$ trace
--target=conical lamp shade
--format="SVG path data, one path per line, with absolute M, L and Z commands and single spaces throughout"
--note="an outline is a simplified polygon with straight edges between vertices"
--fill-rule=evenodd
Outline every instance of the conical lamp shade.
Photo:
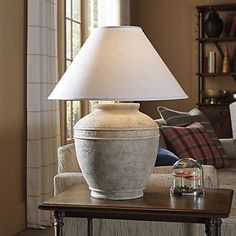
M 86 41 L 74 60 L 65 73 L 49 97 L 49 99 L 76 100 L 107 100 L 130 101 L 161 100 L 180 99 L 187 98 L 187 96 L 147 38 L 140 27 L 102 27 L 94 30 Z

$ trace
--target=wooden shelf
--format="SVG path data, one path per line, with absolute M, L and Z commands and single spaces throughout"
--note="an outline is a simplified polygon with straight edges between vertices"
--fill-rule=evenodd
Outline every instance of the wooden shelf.
M 226 5 L 210 5 L 198 6 L 196 7 L 199 12 L 204 12 L 204 13 L 212 11 L 213 9 L 217 11 L 232 11 L 236 10 L 236 4 L 228 4 Z
M 197 73 L 195 74 L 203 77 L 208 77 L 223 76 L 234 76 L 235 77 L 236 76 L 236 72 L 232 72 L 228 73 Z
M 207 103 L 199 103 L 196 105 L 201 106 L 227 106 L 231 103 L 217 103 L 213 104 Z
M 216 38 L 197 38 L 196 40 L 202 43 L 202 42 L 206 43 L 210 43 L 223 42 L 236 42 L 236 37 L 220 37 Z

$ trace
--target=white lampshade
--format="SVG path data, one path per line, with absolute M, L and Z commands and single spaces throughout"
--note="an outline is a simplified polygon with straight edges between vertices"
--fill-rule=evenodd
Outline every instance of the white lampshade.
M 122 27 L 104 27 L 95 29 L 84 44 L 74 60 L 65 73 L 49 97 L 49 99 L 76 100 L 107 100 L 130 101 L 161 100 L 180 99 L 187 98 L 187 96 L 143 32 L 141 28 L 137 27 Z

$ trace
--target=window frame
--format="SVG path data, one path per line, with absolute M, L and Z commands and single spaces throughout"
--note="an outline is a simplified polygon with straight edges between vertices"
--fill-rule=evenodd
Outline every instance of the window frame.
M 63 1 L 58 1 L 58 17 L 57 15 L 58 21 L 58 74 L 60 79 L 64 73 L 66 69 L 66 64 L 67 60 L 66 55 L 66 18 L 67 20 L 66 11 L 66 0 L 61 0 Z M 67 114 L 66 116 L 67 108 L 67 101 L 60 101 L 60 121 L 61 141 L 61 145 L 69 144 L 74 142 L 73 137 L 69 141 L 67 138 L 67 131 L 66 133 L 67 125 Z M 85 30 L 88 23 L 86 17 L 84 13 L 88 8 L 87 3 L 86 5 L 87 0 L 81 0 L 81 23 L 80 21 L 81 27 L 81 45 L 83 44 L 85 40 L 84 36 L 88 34 L 87 30 Z M 88 102 L 86 101 L 81 101 L 80 104 L 80 117 L 82 117 L 88 114 Z M 71 50 L 71 53 L 73 53 L 73 50 Z M 70 125 L 73 126 L 73 124 Z
M 58 1 L 58 74 L 60 79 L 65 71 L 67 67 L 67 63 L 68 59 L 66 57 L 66 20 L 68 19 L 66 15 L 66 0 Z M 92 21 L 92 27 L 97 27 L 98 22 L 93 20 L 94 11 L 94 7 L 93 7 L 93 14 L 84 14 L 89 11 L 89 4 L 93 4 L 91 5 L 94 6 L 94 1 L 97 0 L 91 0 L 91 3 L 87 0 L 81 0 L 81 10 L 80 14 L 81 14 L 80 20 L 81 28 L 80 33 L 81 31 L 81 39 L 80 37 L 81 47 L 91 32 L 89 28 Z M 60 113 L 61 141 L 61 145 L 69 144 L 74 142 L 73 135 L 71 139 L 67 139 L 67 101 L 60 101 Z M 93 102 L 91 101 L 80 101 L 80 112 L 79 117 L 81 118 L 91 112 L 91 106 Z M 72 43 L 71 45 L 71 56 L 73 54 Z M 73 131 L 73 120 L 71 120 L 71 126 Z M 71 4 L 72 6 L 72 0 L 70 0 Z M 72 11 L 71 14 L 72 16 Z

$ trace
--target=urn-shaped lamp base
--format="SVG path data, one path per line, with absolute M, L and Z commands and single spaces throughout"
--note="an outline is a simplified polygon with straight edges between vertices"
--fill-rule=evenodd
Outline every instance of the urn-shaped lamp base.
M 118 200 L 139 198 L 143 196 L 143 190 L 149 179 L 157 156 L 159 139 L 159 129 L 155 121 L 148 116 L 138 111 L 139 104 L 131 103 L 120 103 L 116 104 L 99 104 L 92 113 L 78 121 L 74 128 L 74 132 L 76 152 L 79 164 L 85 179 L 88 184 L 91 191 L 91 196 L 95 198 Z

